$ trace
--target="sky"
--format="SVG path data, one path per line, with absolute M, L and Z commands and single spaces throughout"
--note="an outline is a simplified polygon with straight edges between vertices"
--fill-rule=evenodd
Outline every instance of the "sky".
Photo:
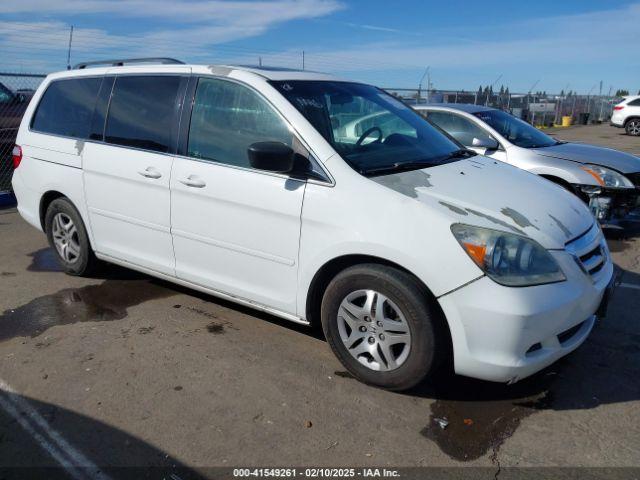
M 0 53 L 4 69 L 19 72 L 50 72 L 66 68 L 70 26 L 74 28 L 71 50 L 71 63 L 99 59 L 147 56 L 169 56 L 193 63 L 258 64 L 299 68 L 306 69 L 333 73 L 341 77 L 372 83 L 385 88 L 417 88 L 422 79 L 424 89 L 430 77 L 432 88 L 477 90 L 479 85 L 508 86 L 512 92 L 573 90 L 579 93 L 599 94 L 601 80 L 603 94 L 623 88 L 635 94 L 640 88 L 640 1 L 540 0 L 533 2 L 505 1 L 333 0 L 0 0 Z

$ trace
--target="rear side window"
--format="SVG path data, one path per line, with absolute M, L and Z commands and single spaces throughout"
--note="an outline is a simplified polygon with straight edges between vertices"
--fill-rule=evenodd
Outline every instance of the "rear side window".
M 31 124 L 32 129 L 39 132 L 83 139 L 88 138 L 92 115 L 97 95 L 103 78 L 76 78 L 55 81 L 50 84 L 44 94 L 37 108 Z
M 640 106 L 640 98 L 633 100 L 628 103 L 629 106 Z
M 188 143 L 188 156 L 241 167 L 250 167 L 247 150 L 252 143 L 266 141 L 279 141 L 291 146 L 293 136 L 285 123 L 269 104 L 255 92 L 244 86 L 224 80 L 200 78 L 194 101 Z
M 178 95 L 181 78 L 177 76 L 132 76 L 128 77 L 117 77 L 114 88 L 109 109 L 105 133 L 105 139 L 107 143 L 138 148 L 166 153 L 174 150 L 176 130 L 176 117 L 179 102 Z

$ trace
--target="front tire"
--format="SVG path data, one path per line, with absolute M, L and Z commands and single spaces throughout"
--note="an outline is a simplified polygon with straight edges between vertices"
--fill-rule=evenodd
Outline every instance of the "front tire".
M 625 130 L 628 135 L 635 136 L 640 136 L 640 119 L 636 118 L 629 120 L 625 125 Z
M 448 351 L 448 337 L 444 330 L 444 319 L 426 290 L 415 277 L 399 269 L 377 264 L 364 264 L 345 269 L 332 280 L 324 294 L 321 310 L 322 325 L 326 338 L 334 353 L 349 372 L 365 383 L 396 391 L 409 389 L 434 374 L 445 359 Z
M 79 213 L 72 203 L 67 198 L 58 198 L 51 202 L 45 214 L 45 229 L 48 241 L 55 253 L 58 261 L 66 273 L 77 276 L 86 276 L 96 271 L 98 261 L 89 242 L 85 226 Z

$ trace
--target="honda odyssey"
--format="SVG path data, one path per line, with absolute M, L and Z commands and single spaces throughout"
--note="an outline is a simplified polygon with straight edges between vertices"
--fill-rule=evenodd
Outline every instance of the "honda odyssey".
M 363 382 L 394 390 L 406 389 L 429 377 L 449 359 L 458 374 L 499 382 L 514 382 L 536 372 L 578 347 L 587 338 L 604 306 L 613 268 L 602 230 L 579 198 L 529 173 L 463 148 L 398 100 L 375 87 L 316 73 L 268 68 L 185 65 L 173 59 L 153 59 L 146 62 L 117 60 L 103 67 L 90 63 L 46 77 L 25 113 L 14 150 L 13 184 L 22 218 L 45 233 L 63 268 L 71 275 L 88 275 L 100 260 L 121 265 L 304 324 L 321 324 L 330 347 L 348 370 Z M 350 125 L 357 119 L 367 119 L 354 138 Z

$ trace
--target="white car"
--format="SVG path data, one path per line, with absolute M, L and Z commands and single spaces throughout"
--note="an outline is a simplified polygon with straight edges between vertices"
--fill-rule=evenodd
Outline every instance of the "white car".
M 628 96 L 624 97 L 623 101 L 614 106 L 611 119 L 610 120 L 610 124 L 615 127 L 624 128 L 627 134 L 635 136 L 640 136 L 640 95 Z
M 559 141 L 508 113 L 494 108 L 468 104 L 428 104 L 414 107 L 418 112 L 466 147 L 482 154 L 536 174 L 555 183 L 576 195 L 588 204 L 593 214 L 605 227 L 622 228 L 629 213 L 639 206 L 640 180 L 640 158 L 631 154 L 599 146 L 573 142 Z
M 602 232 L 585 205 L 572 195 L 524 171 L 465 150 L 402 103 L 377 88 L 316 73 L 262 68 L 186 65 L 168 59 L 162 64 L 131 64 L 123 60 L 102 68 L 87 63 L 73 70 L 49 75 L 38 89 L 20 127 L 15 148 L 13 184 L 22 218 L 46 234 L 66 272 L 82 276 L 96 267 L 98 260 L 111 262 L 305 324 L 321 323 L 329 344 L 346 368 L 364 382 L 395 390 L 411 388 L 451 359 L 458 374 L 501 382 L 514 382 L 547 366 L 584 343 L 605 303 L 614 268 Z M 339 141 L 338 126 L 376 112 L 385 113 L 382 127 L 374 123 L 354 141 Z

